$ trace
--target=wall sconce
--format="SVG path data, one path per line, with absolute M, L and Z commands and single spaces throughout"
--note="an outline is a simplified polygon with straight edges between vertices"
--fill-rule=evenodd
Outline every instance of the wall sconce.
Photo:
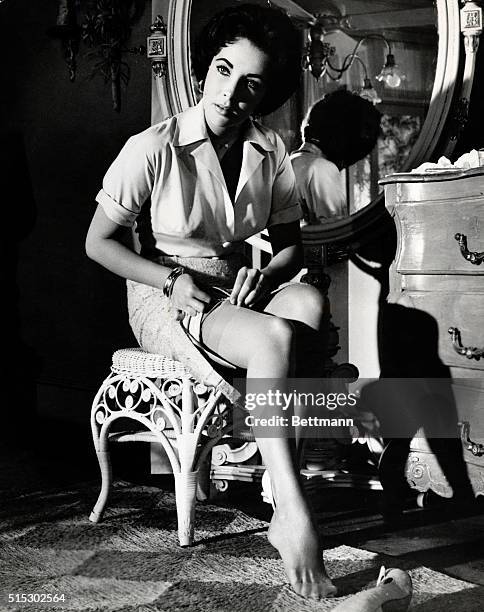
M 317 80 L 328 71 L 329 57 L 335 54 L 336 48 L 328 43 L 323 42 L 324 35 L 324 31 L 321 24 L 317 23 L 310 27 L 308 33 L 308 42 L 305 48 L 303 58 L 303 64 L 302 66 L 304 70 L 310 70 L 311 73 Z
M 378 39 L 383 41 L 387 48 L 386 62 L 376 79 L 389 87 L 397 88 L 406 77 L 396 64 L 394 56 L 391 51 L 390 42 L 381 34 L 369 34 L 356 43 L 355 48 L 344 59 L 340 67 L 331 64 L 331 57 L 336 53 L 336 48 L 328 43 L 324 43 L 325 27 L 318 21 L 308 29 L 308 40 L 303 53 L 303 62 L 302 66 L 304 70 L 310 70 L 311 74 L 317 79 L 324 75 L 333 80 L 339 80 L 343 75 L 353 64 L 356 59 L 361 61 L 357 54 L 362 44 L 369 39 Z M 317 16 L 319 20 L 325 17 Z M 368 77 L 365 65 L 366 79 Z
M 167 29 L 162 17 L 158 15 L 153 23 L 150 27 L 151 34 L 147 38 L 147 57 L 151 60 L 153 73 L 156 78 L 160 78 L 166 75 L 167 58 L 166 45 L 166 35 Z
M 79 46 L 81 38 L 81 30 L 77 22 L 77 15 L 74 0 L 59 0 L 58 12 L 55 26 L 48 28 L 47 33 L 51 38 L 60 39 L 64 56 L 68 69 L 70 82 L 75 82 L 77 66 L 76 57 L 79 50 Z
M 120 112 L 121 104 L 122 85 L 127 86 L 130 78 L 130 66 L 125 60 L 125 54 L 145 54 L 144 46 L 132 48 L 127 47 L 133 27 L 138 21 L 143 12 L 144 4 L 136 0 L 92 0 L 84 2 L 77 0 L 58 0 L 58 11 L 56 25 L 48 29 L 47 34 L 61 41 L 64 57 L 68 67 L 70 82 L 74 81 L 76 76 L 77 58 L 81 42 L 90 50 L 84 55 L 93 64 L 91 76 L 100 75 L 106 84 L 110 84 L 113 110 Z

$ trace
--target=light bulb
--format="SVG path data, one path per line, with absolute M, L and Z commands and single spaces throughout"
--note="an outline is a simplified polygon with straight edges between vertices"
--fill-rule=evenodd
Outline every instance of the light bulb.
M 394 74 L 389 74 L 385 77 L 384 81 L 387 86 L 391 88 L 395 88 L 399 86 L 401 83 L 401 79 L 397 74 L 393 73 Z
M 376 77 L 376 79 L 391 88 L 396 88 L 400 86 L 402 82 L 406 77 L 396 64 L 393 54 L 387 54 L 386 62 L 380 73 Z
M 369 78 L 365 77 L 363 86 L 359 92 L 359 96 L 375 105 L 381 103 L 382 101 L 377 92 L 373 87 L 371 82 Z

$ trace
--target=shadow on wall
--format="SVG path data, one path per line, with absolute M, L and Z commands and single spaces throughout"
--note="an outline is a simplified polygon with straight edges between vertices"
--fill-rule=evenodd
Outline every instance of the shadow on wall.
M 380 475 L 390 509 L 402 503 L 408 490 L 405 474 L 405 468 L 411 441 L 414 436 L 425 438 L 452 490 L 454 497 L 461 499 L 471 499 L 473 495 L 464 460 L 462 446 L 459 435 L 458 416 L 452 388 L 450 370 L 440 359 L 438 352 L 438 326 L 436 320 L 426 312 L 396 304 L 386 304 L 381 307 L 380 347 L 382 368 L 381 379 L 362 388 L 361 402 L 365 409 L 370 410 L 377 416 L 383 437 L 388 445 L 383 454 L 380 465 Z
M 20 243 L 30 235 L 35 224 L 37 212 L 22 134 L 17 132 L 0 135 L 0 166 L 2 174 L 2 191 L 4 222 L 4 247 L 3 320 L 7 334 L 7 341 L 4 345 L 4 356 L 7 370 L 4 383 L 10 392 L 13 399 L 3 412 L 7 422 L 3 421 L 0 430 L 8 441 L 16 446 L 29 443 L 35 429 L 36 405 L 36 386 L 35 381 L 39 366 L 37 353 L 24 340 L 19 307 L 19 291 L 17 274 Z
M 463 456 L 462 446 L 459 435 L 458 416 L 451 384 L 450 369 L 442 363 L 438 354 L 438 328 L 436 320 L 426 312 L 396 304 L 387 303 L 389 288 L 389 268 L 396 254 L 397 238 L 393 219 L 386 210 L 379 220 L 376 228 L 371 228 L 354 250 L 350 260 L 363 271 L 378 281 L 380 288 L 378 307 L 378 347 L 381 370 L 380 379 L 361 388 L 361 407 L 377 416 L 386 445 L 380 466 L 380 476 L 386 492 L 388 513 L 398 509 L 409 492 L 405 471 L 411 441 L 414 436 L 426 438 L 430 448 L 456 497 L 472 497 L 472 490 Z
M 123 106 L 120 114 L 112 110 L 110 85 L 98 77 L 89 79 L 92 64 L 82 51 L 79 55 L 76 80 L 71 84 L 59 41 L 49 38 L 47 31 L 56 21 L 59 1 L 48 0 L 42 3 L 17 0 L 0 4 L 0 56 L 5 59 L 2 65 L 1 112 L 3 122 L 0 133 L 8 141 L 2 148 L 8 161 L 4 171 L 10 185 L 10 197 L 5 199 L 4 208 L 13 219 L 8 221 L 9 247 L 9 294 L 14 281 L 19 301 L 15 300 L 15 329 L 21 329 L 22 340 L 36 351 L 18 348 L 31 365 L 22 364 L 40 384 L 93 392 L 108 371 L 113 349 L 135 344 L 128 325 L 124 282 L 87 259 L 84 250 L 85 235 L 95 207 L 94 199 L 107 169 L 128 138 L 150 125 L 151 67 L 146 57 L 128 55 L 131 72 L 130 84 L 123 92 Z M 144 45 L 151 21 L 150 11 L 146 10 L 139 23 L 133 27 L 130 46 Z M 59 399 L 56 403 L 68 419 L 76 400 L 66 403 Z M 36 215 L 29 213 L 34 198 Z

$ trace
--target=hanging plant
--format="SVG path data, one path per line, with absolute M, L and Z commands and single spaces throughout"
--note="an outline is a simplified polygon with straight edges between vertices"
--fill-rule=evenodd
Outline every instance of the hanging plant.
M 56 27 L 49 29 L 49 34 L 61 39 L 69 70 L 70 80 L 74 82 L 76 71 L 76 57 L 81 40 L 89 49 L 85 56 L 93 63 L 90 78 L 101 75 L 106 83 L 110 83 L 113 109 L 119 112 L 121 107 L 121 94 L 122 84 L 127 87 L 130 77 L 130 69 L 128 64 L 123 58 L 126 53 L 145 53 L 145 47 L 127 48 L 131 34 L 133 25 L 138 21 L 144 11 L 146 0 L 59 0 L 59 8 Z

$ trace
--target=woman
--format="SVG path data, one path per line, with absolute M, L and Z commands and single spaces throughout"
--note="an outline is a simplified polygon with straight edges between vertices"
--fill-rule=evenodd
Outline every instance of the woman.
M 367 156 L 375 146 L 380 132 L 381 115 L 369 101 L 345 89 L 340 89 L 326 95 L 311 107 L 302 125 L 303 145 L 291 155 L 291 160 L 296 177 L 300 200 L 305 209 L 305 215 L 310 223 L 323 223 L 330 219 L 342 218 L 348 216 L 346 191 L 341 171 Z
M 316 333 L 321 323 L 322 305 L 319 293 L 309 286 L 295 284 L 273 291 L 292 278 L 301 267 L 300 216 L 293 172 L 282 141 L 274 132 L 250 120 L 251 115 L 269 113 L 283 103 L 296 88 L 299 76 L 299 38 L 289 19 L 276 9 L 242 4 L 216 15 L 203 30 L 195 56 L 195 67 L 203 95 L 198 105 L 131 138 L 106 174 L 86 242 L 87 255 L 115 273 L 128 279 L 128 302 L 131 325 L 142 347 L 186 362 L 203 380 L 222 381 L 206 359 L 247 369 L 247 378 L 286 379 L 294 370 L 294 321 Z M 329 597 L 336 591 L 325 571 L 317 532 L 296 471 L 292 441 L 286 438 L 261 438 L 257 441 L 271 480 L 277 506 L 267 536 L 281 554 L 289 580 L 297 593 L 307 597 Z M 244 240 L 267 226 L 274 254 L 269 264 L 260 270 L 245 264 L 240 250 Z M 143 203 L 150 199 L 151 228 L 147 240 L 142 238 L 141 256 L 120 243 L 118 233 L 121 226 L 130 226 L 138 218 Z M 230 397 L 234 390 L 223 380 L 225 394 Z

